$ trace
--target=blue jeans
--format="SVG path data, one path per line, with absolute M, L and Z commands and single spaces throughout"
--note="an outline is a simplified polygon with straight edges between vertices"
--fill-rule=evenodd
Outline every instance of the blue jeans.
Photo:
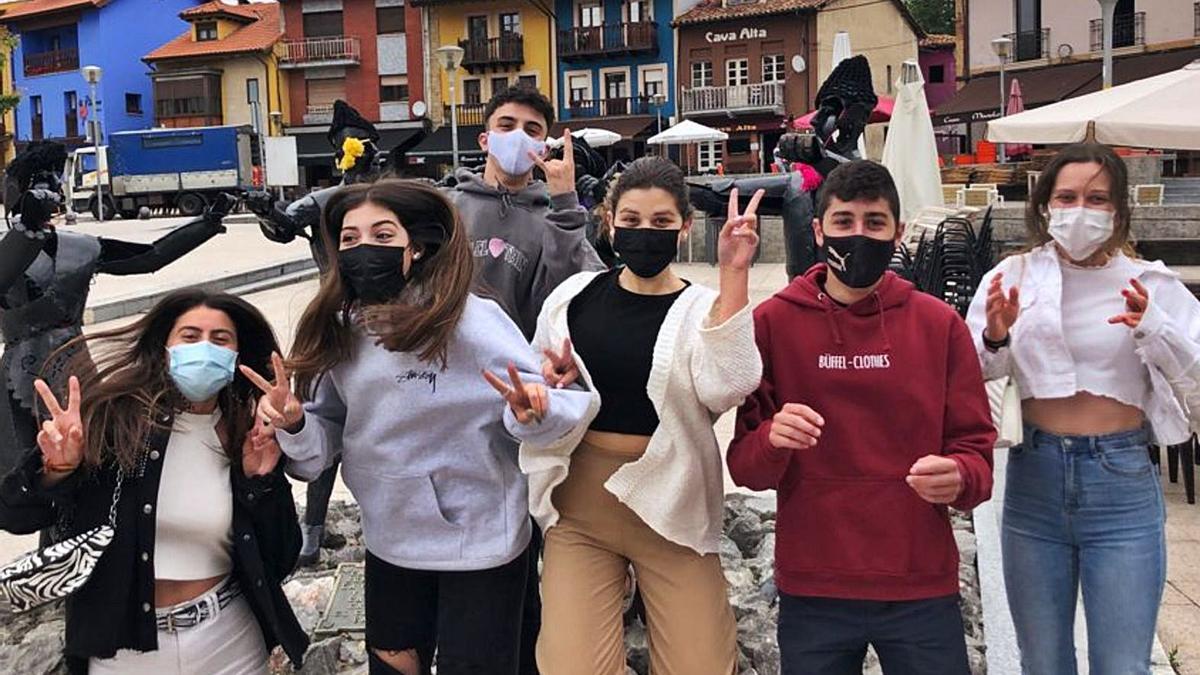
M 1087 625 L 1091 674 L 1149 674 L 1150 658 L 1166 571 L 1165 512 L 1160 483 L 1147 454 L 1148 438 L 1142 430 L 1095 437 L 1059 436 L 1026 426 L 1023 444 L 1010 449 L 1002 529 L 1002 547 L 1006 587 L 1025 675 L 1058 675 L 1077 672 L 1073 634 L 1077 594 L 1081 586 Z

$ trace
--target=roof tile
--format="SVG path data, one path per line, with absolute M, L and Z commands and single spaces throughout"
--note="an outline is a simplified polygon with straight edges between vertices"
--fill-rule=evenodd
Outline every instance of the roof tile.
M 223 39 L 199 42 L 193 40 L 191 29 L 143 57 L 144 62 L 159 61 L 168 59 L 197 57 L 262 51 L 268 49 L 283 37 L 280 9 L 278 3 L 256 3 L 250 5 L 232 6 L 226 5 L 223 9 L 243 9 L 255 18 L 252 22 L 239 28 Z M 200 10 L 218 2 L 214 1 L 193 9 Z M 188 16 L 192 18 L 208 15 L 202 12 Z
M 727 6 L 720 0 L 702 0 L 699 4 L 675 19 L 674 25 L 678 26 L 749 17 L 774 15 L 809 9 L 819 9 L 830 0 L 762 0 Z

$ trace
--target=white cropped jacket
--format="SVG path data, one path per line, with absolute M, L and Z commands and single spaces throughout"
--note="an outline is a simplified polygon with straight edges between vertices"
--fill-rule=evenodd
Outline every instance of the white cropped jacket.
M 1075 365 L 1064 339 L 1061 316 L 1062 277 L 1058 253 L 1050 243 L 1023 255 L 1008 257 L 983 277 L 966 317 L 987 379 L 1014 376 L 1022 398 L 1066 398 L 1077 393 Z M 1175 274 L 1160 262 L 1137 261 L 1118 253 L 1114 264 L 1127 265 L 1130 279 L 1137 278 L 1149 291 L 1149 306 L 1134 334 L 1136 351 L 1148 372 L 1152 390 L 1143 410 L 1159 443 L 1171 445 L 1188 441 L 1192 429 L 1200 428 L 1200 304 Z M 983 345 L 987 288 L 997 272 L 1003 272 L 1005 293 L 1013 284 L 1020 288 L 1020 315 L 1010 334 L 1010 345 L 993 353 Z

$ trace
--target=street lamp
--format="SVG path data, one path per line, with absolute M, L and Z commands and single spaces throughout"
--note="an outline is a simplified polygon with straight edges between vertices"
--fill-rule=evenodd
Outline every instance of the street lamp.
M 1113 70 L 1112 61 L 1113 26 L 1116 5 L 1118 0 L 1098 0 L 1102 11 L 1103 35 L 1103 64 L 1102 73 L 1103 89 L 1108 90 L 1112 85 L 1112 74 Z
M 97 66 L 91 65 L 82 68 L 82 74 L 89 87 L 89 95 L 91 100 L 90 121 L 92 128 L 92 135 L 96 166 L 95 196 L 97 207 L 97 217 L 102 223 L 105 219 L 103 195 L 100 146 L 100 121 L 99 117 L 100 107 L 97 90 L 102 74 L 102 69 Z
M 1006 100 L 1005 81 L 1004 75 L 1005 71 L 1005 64 L 1007 60 L 1011 55 L 1013 40 L 1006 37 L 1002 37 L 991 40 L 991 45 L 994 52 L 997 56 L 999 60 L 1000 104 L 999 111 L 1001 118 L 1005 115 Z M 998 162 L 1002 164 L 1006 162 L 1004 147 L 1003 143 L 997 143 L 997 154 Z
M 453 170 L 459 169 L 459 154 L 457 112 L 457 106 L 455 90 L 455 82 L 456 72 L 464 58 L 464 51 L 461 47 L 454 45 L 446 45 L 435 50 L 435 56 L 438 62 L 446 71 L 449 83 L 451 107 L 452 153 Z

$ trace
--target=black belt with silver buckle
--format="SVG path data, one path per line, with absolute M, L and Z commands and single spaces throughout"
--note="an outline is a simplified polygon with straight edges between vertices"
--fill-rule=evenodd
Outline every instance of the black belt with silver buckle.
M 182 607 L 178 607 L 157 615 L 157 627 L 159 631 L 171 632 L 196 626 L 215 617 L 221 609 L 226 607 L 241 594 L 240 586 L 231 578 L 219 586 L 216 591 L 207 593 L 199 599 Z

